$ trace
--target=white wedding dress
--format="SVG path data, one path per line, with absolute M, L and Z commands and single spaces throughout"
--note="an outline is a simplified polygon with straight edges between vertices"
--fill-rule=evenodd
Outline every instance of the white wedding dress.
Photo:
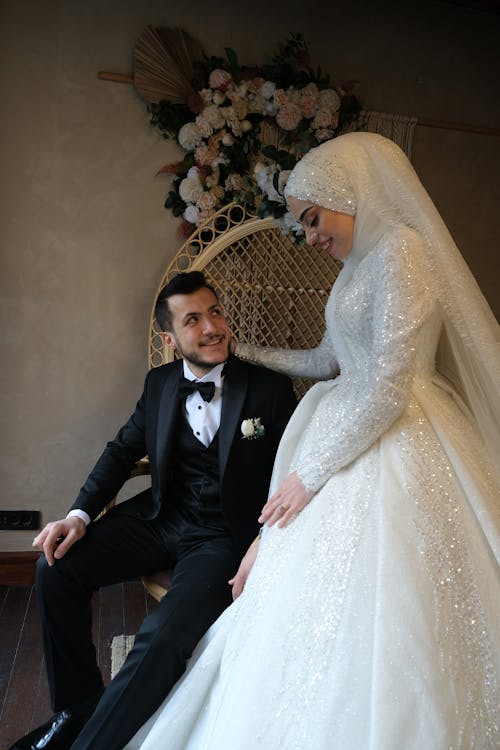
M 478 750 L 500 748 L 499 684 L 499 495 L 474 423 L 447 381 L 436 373 L 434 362 L 442 322 L 431 280 L 425 277 L 419 235 L 405 228 L 385 234 L 342 284 L 342 273 L 326 307 L 327 330 L 321 346 L 307 353 L 241 347 L 241 354 L 288 372 L 328 377 L 340 367 L 340 376 L 316 384 L 301 401 L 285 432 L 276 460 L 273 488 L 294 468 L 306 486 L 318 492 L 287 529 L 265 528 L 257 559 L 242 596 L 213 625 L 195 651 L 187 671 L 163 705 L 126 748 L 153 750 Z

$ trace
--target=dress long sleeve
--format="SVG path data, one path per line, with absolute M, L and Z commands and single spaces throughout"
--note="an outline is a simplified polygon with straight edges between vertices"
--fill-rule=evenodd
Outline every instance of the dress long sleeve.
M 340 362 L 341 372 L 338 382 L 319 404 L 308 427 L 309 434 L 303 442 L 293 466 L 307 489 L 317 491 L 332 475 L 355 459 L 377 440 L 395 421 L 408 406 L 414 376 L 419 334 L 423 324 L 434 308 L 434 296 L 425 280 L 422 258 L 422 244 L 418 235 L 411 230 L 398 230 L 390 235 L 385 235 L 371 253 L 360 263 L 348 285 L 341 291 L 332 314 L 331 325 L 335 325 L 345 347 L 345 362 Z
M 292 377 L 308 377 L 320 380 L 325 380 L 335 377 L 338 373 L 338 364 L 329 332 L 326 331 L 319 346 L 315 348 L 306 350 L 298 350 L 259 346 L 251 344 L 237 343 L 235 353 L 239 358 L 264 366 Z

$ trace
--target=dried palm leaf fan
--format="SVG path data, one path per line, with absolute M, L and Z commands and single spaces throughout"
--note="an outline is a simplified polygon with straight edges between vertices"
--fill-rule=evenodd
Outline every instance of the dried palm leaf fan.
M 134 83 L 140 95 L 150 102 L 154 103 L 164 100 L 174 104 L 186 104 L 191 96 L 196 93 L 193 85 L 196 75 L 194 63 L 202 58 L 204 54 L 201 44 L 181 29 L 157 28 L 148 25 L 139 38 L 134 51 L 135 64 Z

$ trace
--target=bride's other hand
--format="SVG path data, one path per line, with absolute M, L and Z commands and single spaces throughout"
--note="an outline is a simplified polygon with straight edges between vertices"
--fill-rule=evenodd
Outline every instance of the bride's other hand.
M 255 561 L 259 546 L 259 539 L 258 536 L 250 546 L 242 560 L 235 576 L 227 582 L 232 586 L 232 596 L 234 601 L 241 594 L 244 588 L 246 581 Z
M 268 526 L 273 526 L 277 521 L 280 528 L 287 526 L 294 516 L 302 510 L 309 502 L 315 493 L 306 489 L 296 472 L 294 470 L 281 485 L 275 494 L 269 499 L 264 507 L 258 520 L 261 523 L 267 523 Z

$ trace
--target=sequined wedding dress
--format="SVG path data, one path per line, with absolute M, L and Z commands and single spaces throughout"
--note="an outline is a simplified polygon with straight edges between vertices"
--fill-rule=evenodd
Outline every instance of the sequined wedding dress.
M 340 366 L 340 376 L 316 384 L 301 401 L 284 435 L 275 463 L 274 488 L 293 468 L 316 496 L 286 529 L 267 528 L 243 595 L 221 616 L 196 649 L 187 672 L 168 699 L 127 748 L 147 750 L 474 750 L 499 748 L 499 653 L 498 493 L 485 462 L 483 445 L 464 406 L 433 364 L 442 321 L 431 281 L 424 272 L 421 241 L 413 230 L 402 228 L 388 232 L 348 275 L 348 283 L 335 284 L 326 309 L 327 332 L 319 348 L 310 352 L 288 352 L 240 346 L 238 354 L 289 373 L 331 378 Z

